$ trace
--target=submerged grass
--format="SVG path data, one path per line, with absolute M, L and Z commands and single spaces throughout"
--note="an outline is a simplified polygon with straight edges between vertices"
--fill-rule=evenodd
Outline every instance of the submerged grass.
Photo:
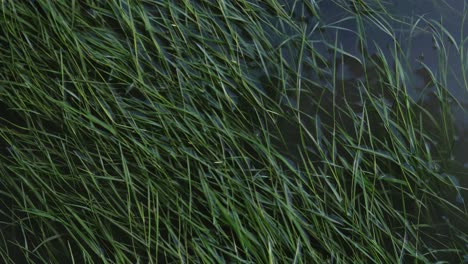
M 468 241 L 466 196 L 468 171 L 451 157 L 457 133 L 453 110 L 466 114 L 466 100 L 452 95 L 447 83 L 450 69 L 446 52 L 457 52 L 460 59 L 459 89 L 466 95 L 466 35 L 457 42 L 440 22 L 421 19 L 414 21 L 391 14 L 388 3 L 380 1 L 171 1 L 2 1 L 0 5 L 0 202 L 0 255 L 4 263 L 97 263 L 223 263 L 382 263 L 466 262 Z M 408 53 L 412 35 L 431 33 L 441 59 L 437 69 L 421 64 L 426 81 L 421 94 L 431 99 L 414 96 L 414 74 Z M 332 3 L 339 18 L 329 18 L 322 5 Z M 390 40 L 382 47 L 372 34 L 378 30 Z M 343 37 L 353 36 L 355 47 L 346 46 Z

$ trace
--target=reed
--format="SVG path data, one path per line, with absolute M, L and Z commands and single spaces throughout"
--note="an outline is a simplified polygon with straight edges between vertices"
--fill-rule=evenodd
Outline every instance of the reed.
M 0 254 L 3 263 L 389 263 L 467 262 L 468 235 L 466 198 L 468 170 L 453 157 L 459 131 L 455 113 L 466 117 L 467 71 L 466 36 L 454 36 L 441 21 L 394 14 L 391 4 L 380 0 L 358 1 L 135 1 L 123 0 L 95 1 L 0 1 Z M 420 62 L 420 76 L 426 76 L 420 93 L 415 93 L 418 75 L 413 72 L 410 51 L 412 38 L 429 33 L 440 57 L 436 68 Z M 452 71 L 459 72 L 456 89 L 448 87 Z M 467 8 L 457 10 L 443 7 L 466 20 Z M 449 54 L 456 54 L 459 64 L 448 61 Z M 333 5 L 335 17 L 326 12 Z

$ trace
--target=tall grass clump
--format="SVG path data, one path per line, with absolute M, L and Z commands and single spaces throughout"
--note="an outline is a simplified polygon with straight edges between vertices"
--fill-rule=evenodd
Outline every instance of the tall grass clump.
M 114 0 L 54 1 L 0 1 L 0 255 L 3 263 L 450 263 L 468 262 L 468 209 L 466 205 L 468 169 L 454 154 L 462 121 L 466 119 L 467 91 L 467 36 L 454 36 L 439 20 L 393 14 L 391 4 L 380 0 L 286 1 L 160 1 Z M 436 68 L 419 61 L 419 72 L 414 72 L 410 53 L 414 35 L 430 35 L 439 60 Z M 466 21 L 468 7 L 461 10 L 449 9 Z M 419 93 L 415 92 L 418 74 L 425 77 Z M 456 87 L 451 87 L 452 72 L 457 72 Z M 448 60 L 449 53 L 457 55 L 458 64 Z

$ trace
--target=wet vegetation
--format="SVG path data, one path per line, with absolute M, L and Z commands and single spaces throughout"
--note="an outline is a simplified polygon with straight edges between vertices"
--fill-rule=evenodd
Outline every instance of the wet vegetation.
M 467 7 L 464 1 L 410 1 L 410 5 L 377 0 L 268 1 L 159 1 L 99 0 L 65 1 L 0 1 L 0 256 L 3 263 L 392 263 L 468 263 L 468 189 L 467 124 L 468 84 Z M 419 6 L 431 7 L 432 13 L 407 13 Z

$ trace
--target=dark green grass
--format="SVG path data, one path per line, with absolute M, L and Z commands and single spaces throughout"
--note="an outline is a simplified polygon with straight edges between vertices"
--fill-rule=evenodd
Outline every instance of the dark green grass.
M 448 62 L 442 60 L 438 69 L 428 69 L 437 103 L 429 108 L 411 95 L 412 75 L 406 51 L 400 42 L 399 34 L 423 32 L 428 24 L 441 34 L 434 34 L 442 58 L 447 49 L 443 44 L 448 32 L 436 21 L 410 20 L 393 16 L 380 1 L 335 1 L 342 16 L 332 23 L 322 14 L 320 1 L 294 2 L 289 6 L 273 1 L 44 1 L 2 1 L 0 5 L 0 221 L 0 255 L 5 263 L 220 263 L 422 263 L 439 261 L 462 262 L 466 255 L 468 241 L 466 197 L 466 170 L 451 171 L 451 153 L 455 135 L 453 112 L 454 105 L 466 113 L 463 101 L 453 98 L 447 88 Z M 461 60 L 460 87 L 466 87 L 466 35 L 454 44 Z M 375 46 L 366 32 L 370 27 L 392 39 L 387 47 Z M 347 32 L 355 35 L 361 55 L 352 52 L 338 40 Z M 343 65 L 352 65 L 360 77 L 351 80 L 344 77 Z M 353 21 L 354 29 L 342 27 L 342 21 Z M 377 50 L 374 54 L 365 54 L 371 46 Z M 396 24 L 401 31 L 392 30 Z

